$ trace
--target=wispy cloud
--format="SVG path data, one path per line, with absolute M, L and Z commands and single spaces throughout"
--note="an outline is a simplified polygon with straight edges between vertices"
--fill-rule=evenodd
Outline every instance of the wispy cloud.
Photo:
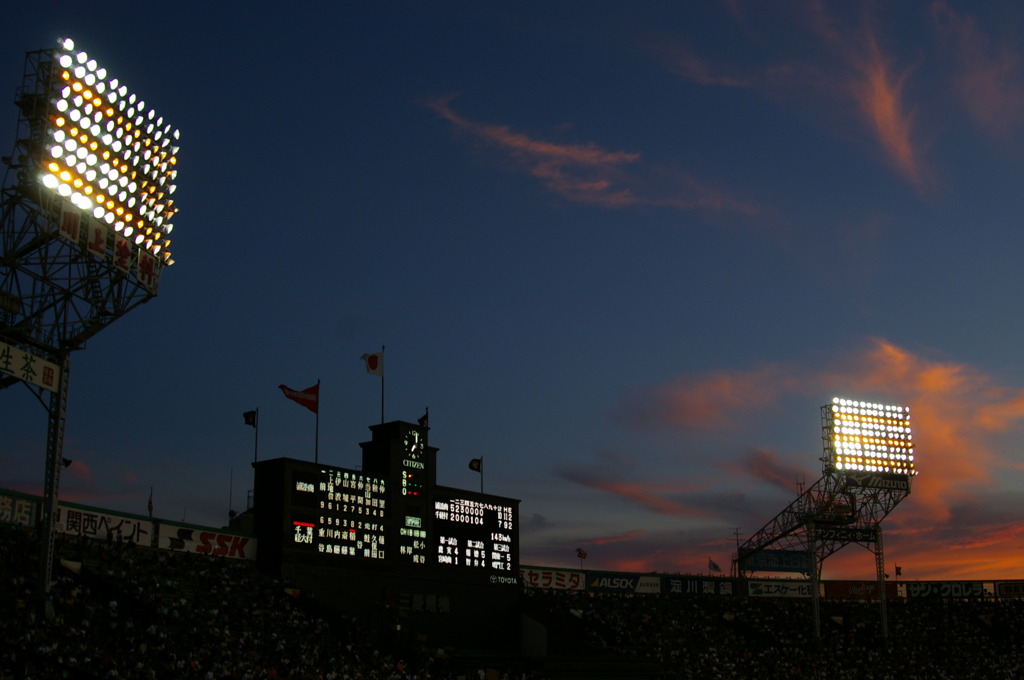
M 452 106 L 452 95 L 428 100 L 424 104 L 460 132 L 499 152 L 538 180 L 549 190 L 573 202 L 614 209 L 635 206 L 660 206 L 684 210 L 726 211 L 753 214 L 758 211 L 757 207 L 685 172 L 673 172 L 669 181 L 652 179 L 657 175 L 666 175 L 663 170 L 643 165 L 640 152 L 610 151 L 593 142 L 582 144 L 559 143 L 536 138 L 503 125 L 474 121 L 456 112 Z
M 663 59 L 668 66 L 669 70 L 685 80 L 702 85 L 718 86 L 738 88 L 752 88 L 758 83 L 758 79 L 753 79 L 749 74 L 737 73 L 732 73 L 727 66 L 702 57 L 682 46 L 676 45 L 663 49 Z
M 784 366 L 768 365 L 751 370 L 732 372 L 720 371 L 694 376 L 682 376 L 662 385 L 639 387 L 628 392 L 616 415 L 617 419 L 636 428 L 651 426 L 673 426 L 697 429 L 719 429 L 729 425 L 737 416 L 772 404 L 781 390 L 795 388 L 794 377 L 789 374 Z
M 784 51 L 769 64 L 755 71 L 746 71 L 693 53 L 681 46 L 661 50 L 668 69 L 688 81 L 702 85 L 757 89 L 767 97 L 803 107 L 808 100 L 834 101 L 833 115 L 826 118 L 845 128 L 847 111 L 857 111 L 864 127 L 878 142 L 885 156 L 894 168 L 919 190 L 928 188 L 930 174 L 915 124 L 915 110 L 907 95 L 907 84 L 915 69 L 914 65 L 898 66 L 898 59 L 884 49 L 877 27 L 868 15 L 859 25 L 841 24 L 818 2 L 801 3 L 802 14 L 794 15 L 785 40 L 771 40 L 774 46 Z M 811 40 L 823 41 L 835 58 L 831 61 L 808 62 L 802 57 L 786 53 L 786 45 L 802 45 Z M 756 34 L 758 30 L 756 20 L 734 9 L 733 15 Z
M 786 491 L 792 491 L 796 486 L 797 480 L 806 479 L 808 470 L 786 463 L 774 452 L 762 449 L 756 449 L 750 451 L 738 461 L 728 461 L 721 464 L 724 469 L 736 474 L 746 474 L 760 481 L 764 481 Z
M 912 136 L 913 112 L 908 105 L 904 93 L 904 87 L 912 69 L 897 71 L 879 47 L 876 36 L 870 31 L 865 31 L 864 53 L 858 54 L 851 64 L 860 77 L 851 82 L 850 92 L 863 111 L 868 122 L 891 160 L 900 172 L 915 185 L 922 186 L 924 182 L 924 168 L 920 150 L 915 146 Z
M 1007 138 L 1019 132 L 1024 124 L 1024 60 L 1020 51 L 1013 45 L 1006 43 L 994 45 L 992 39 L 981 29 L 973 18 L 956 11 L 945 2 L 933 3 L 932 12 L 941 41 L 949 47 L 955 60 L 954 82 L 964 108 L 979 127 L 1000 138 Z
M 561 469 L 561 476 L 579 485 L 615 496 L 657 514 L 684 517 L 707 516 L 707 510 L 688 503 L 683 500 L 687 494 L 697 490 L 692 486 L 645 480 L 630 480 L 625 478 L 622 467 L 606 468 L 596 466 L 585 469 L 574 467 Z
M 600 536 L 590 538 L 580 544 L 585 546 L 606 545 L 616 543 L 632 541 L 642 537 L 644 534 L 644 530 L 634 529 L 618 535 Z

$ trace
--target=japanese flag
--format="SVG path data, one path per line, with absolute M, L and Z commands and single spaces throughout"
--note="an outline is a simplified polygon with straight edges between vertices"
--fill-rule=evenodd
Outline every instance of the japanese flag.
M 378 352 L 374 353 L 366 353 L 361 356 L 365 363 L 367 372 L 373 375 L 383 375 L 383 352 Z

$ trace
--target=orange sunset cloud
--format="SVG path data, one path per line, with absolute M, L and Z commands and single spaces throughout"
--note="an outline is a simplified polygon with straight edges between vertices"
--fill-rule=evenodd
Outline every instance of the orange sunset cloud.
M 758 89 L 768 97 L 795 97 L 800 101 L 823 97 L 842 103 L 837 112 L 848 111 L 851 100 L 868 132 L 879 142 L 886 157 L 896 170 L 918 189 L 927 188 L 929 173 L 924 162 L 921 146 L 915 139 L 914 106 L 907 101 L 907 84 L 914 70 L 912 66 L 898 67 L 893 57 L 884 50 L 876 27 L 869 16 L 858 26 L 841 25 L 835 18 L 828 15 L 822 3 L 807 3 L 808 10 L 793 23 L 790 29 L 798 31 L 801 24 L 809 25 L 813 36 L 824 41 L 838 61 L 811 63 L 783 56 L 781 60 L 756 72 L 739 74 L 736 67 L 727 67 L 678 47 L 661 50 L 667 68 L 686 80 L 700 85 Z M 745 21 L 748 30 L 758 31 L 757 23 L 744 20 L 741 12 L 734 12 L 738 19 Z M 807 41 L 804 35 L 797 43 Z

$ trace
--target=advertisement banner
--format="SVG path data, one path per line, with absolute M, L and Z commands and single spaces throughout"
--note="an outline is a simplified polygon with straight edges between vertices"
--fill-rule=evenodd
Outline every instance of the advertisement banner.
M 528 587 L 561 590 L 586 590 L 585 573 L 580 571 L 568 571 L 529 567 L 521 567 L 520 576 L 524 585 Z
M 660 577 L 653 575 L 642 575 L 626 573 L 606 572 L 587 572 L 587 590 L 602 592 L 626 592 L 650 594 L 656 594 L 661 592 L 661 586 Z
M 161 523 L 159 527 L 158 547 L 167 550 L 211 555 L 228 558 L 254 560 L 256 556 L 256 539 L 236 534 L 214 531 L 192 526 L 169 523 Z
M 804 551 L 782 550 L 775 550 L 771 549 L 761 550 L 739 549 L 739 566 L 742 571 L 792 572 L 805 573 L 810 573 L 813 562 L 810 554 Z
M 815 538 L 818 540 L 827 541 L 832 540 L 837 541 L 867 543 L 875 541 L 877 537 L 876 530 L 870 529 L 853 527 L 831 526 L 820 526 L 816 527 Z
M 985 585 L 981 582 L 906 582 L 907 598 L 965 598 L 986 597 Z
M 847 472 L 842 474 L 846 481 L 847 485 L 868 488 L 873 488 L 908 491 L 910 490 L 910 478 L 904 474 L 877 472 Z
M 768 580 L 762 581 L 748 581 L 748 595 L 752 597 L 776 597 L 799 598 L 808 598 L 812 596 L 812 586 L 810 582 L 802 581 Z
M 662 592 L 669 594 L 696 595 L 734 595 L 734 583 L 732 579 L 724 578 L 700 578 L 677 576 L 662 576 L 663 586 Z
M 0 341 L 0 372 L 49 391 L 56 391 L 61 367 L 6 343 Z
M 824 597 L 831 599 L 845 599 L 878 601 L 879 597 L 878 581 L 837 581 L 835 582 L 824 582 Z M 885 587 L 886 598 L 891 599 L 898 597 L 897 583 L 886 582 Z
M 59 533 L 87 538 L 121 543 L 126 542 L 146 546 L 150 545 L 153 532 L 153 524 L 151 520 L 124 515 L 111 514 L 96 510 L 60 504 L 56 513 L 56 529 Z
M 1024 582 L 1018 581 L 1013 582 L 1001 582 L 995 584 L 996 593 L 999 597 L 1014 598 L 1024 598 Z
M 0 523 L 25 527 L 34 526 L 37 520 L 37 501 L 31 498 L 24 497 L 14 494 L 0 493 Z

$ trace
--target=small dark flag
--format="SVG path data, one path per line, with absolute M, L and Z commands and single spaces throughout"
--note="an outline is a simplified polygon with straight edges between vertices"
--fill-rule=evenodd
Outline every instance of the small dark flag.
M 257 411 L 253 410 L 254 411 L 248 411 L 243 413 L 244 423 L 249 426 L 256 427 L 257 425 Z
M 587 552 L 581 548 L 577 548 L 577 557 L 582 560 L 587 558 Z
M 717 563 L 715 563 L 709 556 L 708 563 L 708 567 L 710 571 L 715 572 L 721 572 L 721 569 Z
M 423 415 L 418 420 L 418 425 L 423 428 L 429 429 L 429 409 L 427 409 Z
M 898 565 L 895 568 L 895 572 L 896 576 L 901 576 L 902 574 L 902 567 Z
M 473 458 L 469 463 L 468 467 L 472 470 L 478 472 L 482 472 L 482 458 Z

